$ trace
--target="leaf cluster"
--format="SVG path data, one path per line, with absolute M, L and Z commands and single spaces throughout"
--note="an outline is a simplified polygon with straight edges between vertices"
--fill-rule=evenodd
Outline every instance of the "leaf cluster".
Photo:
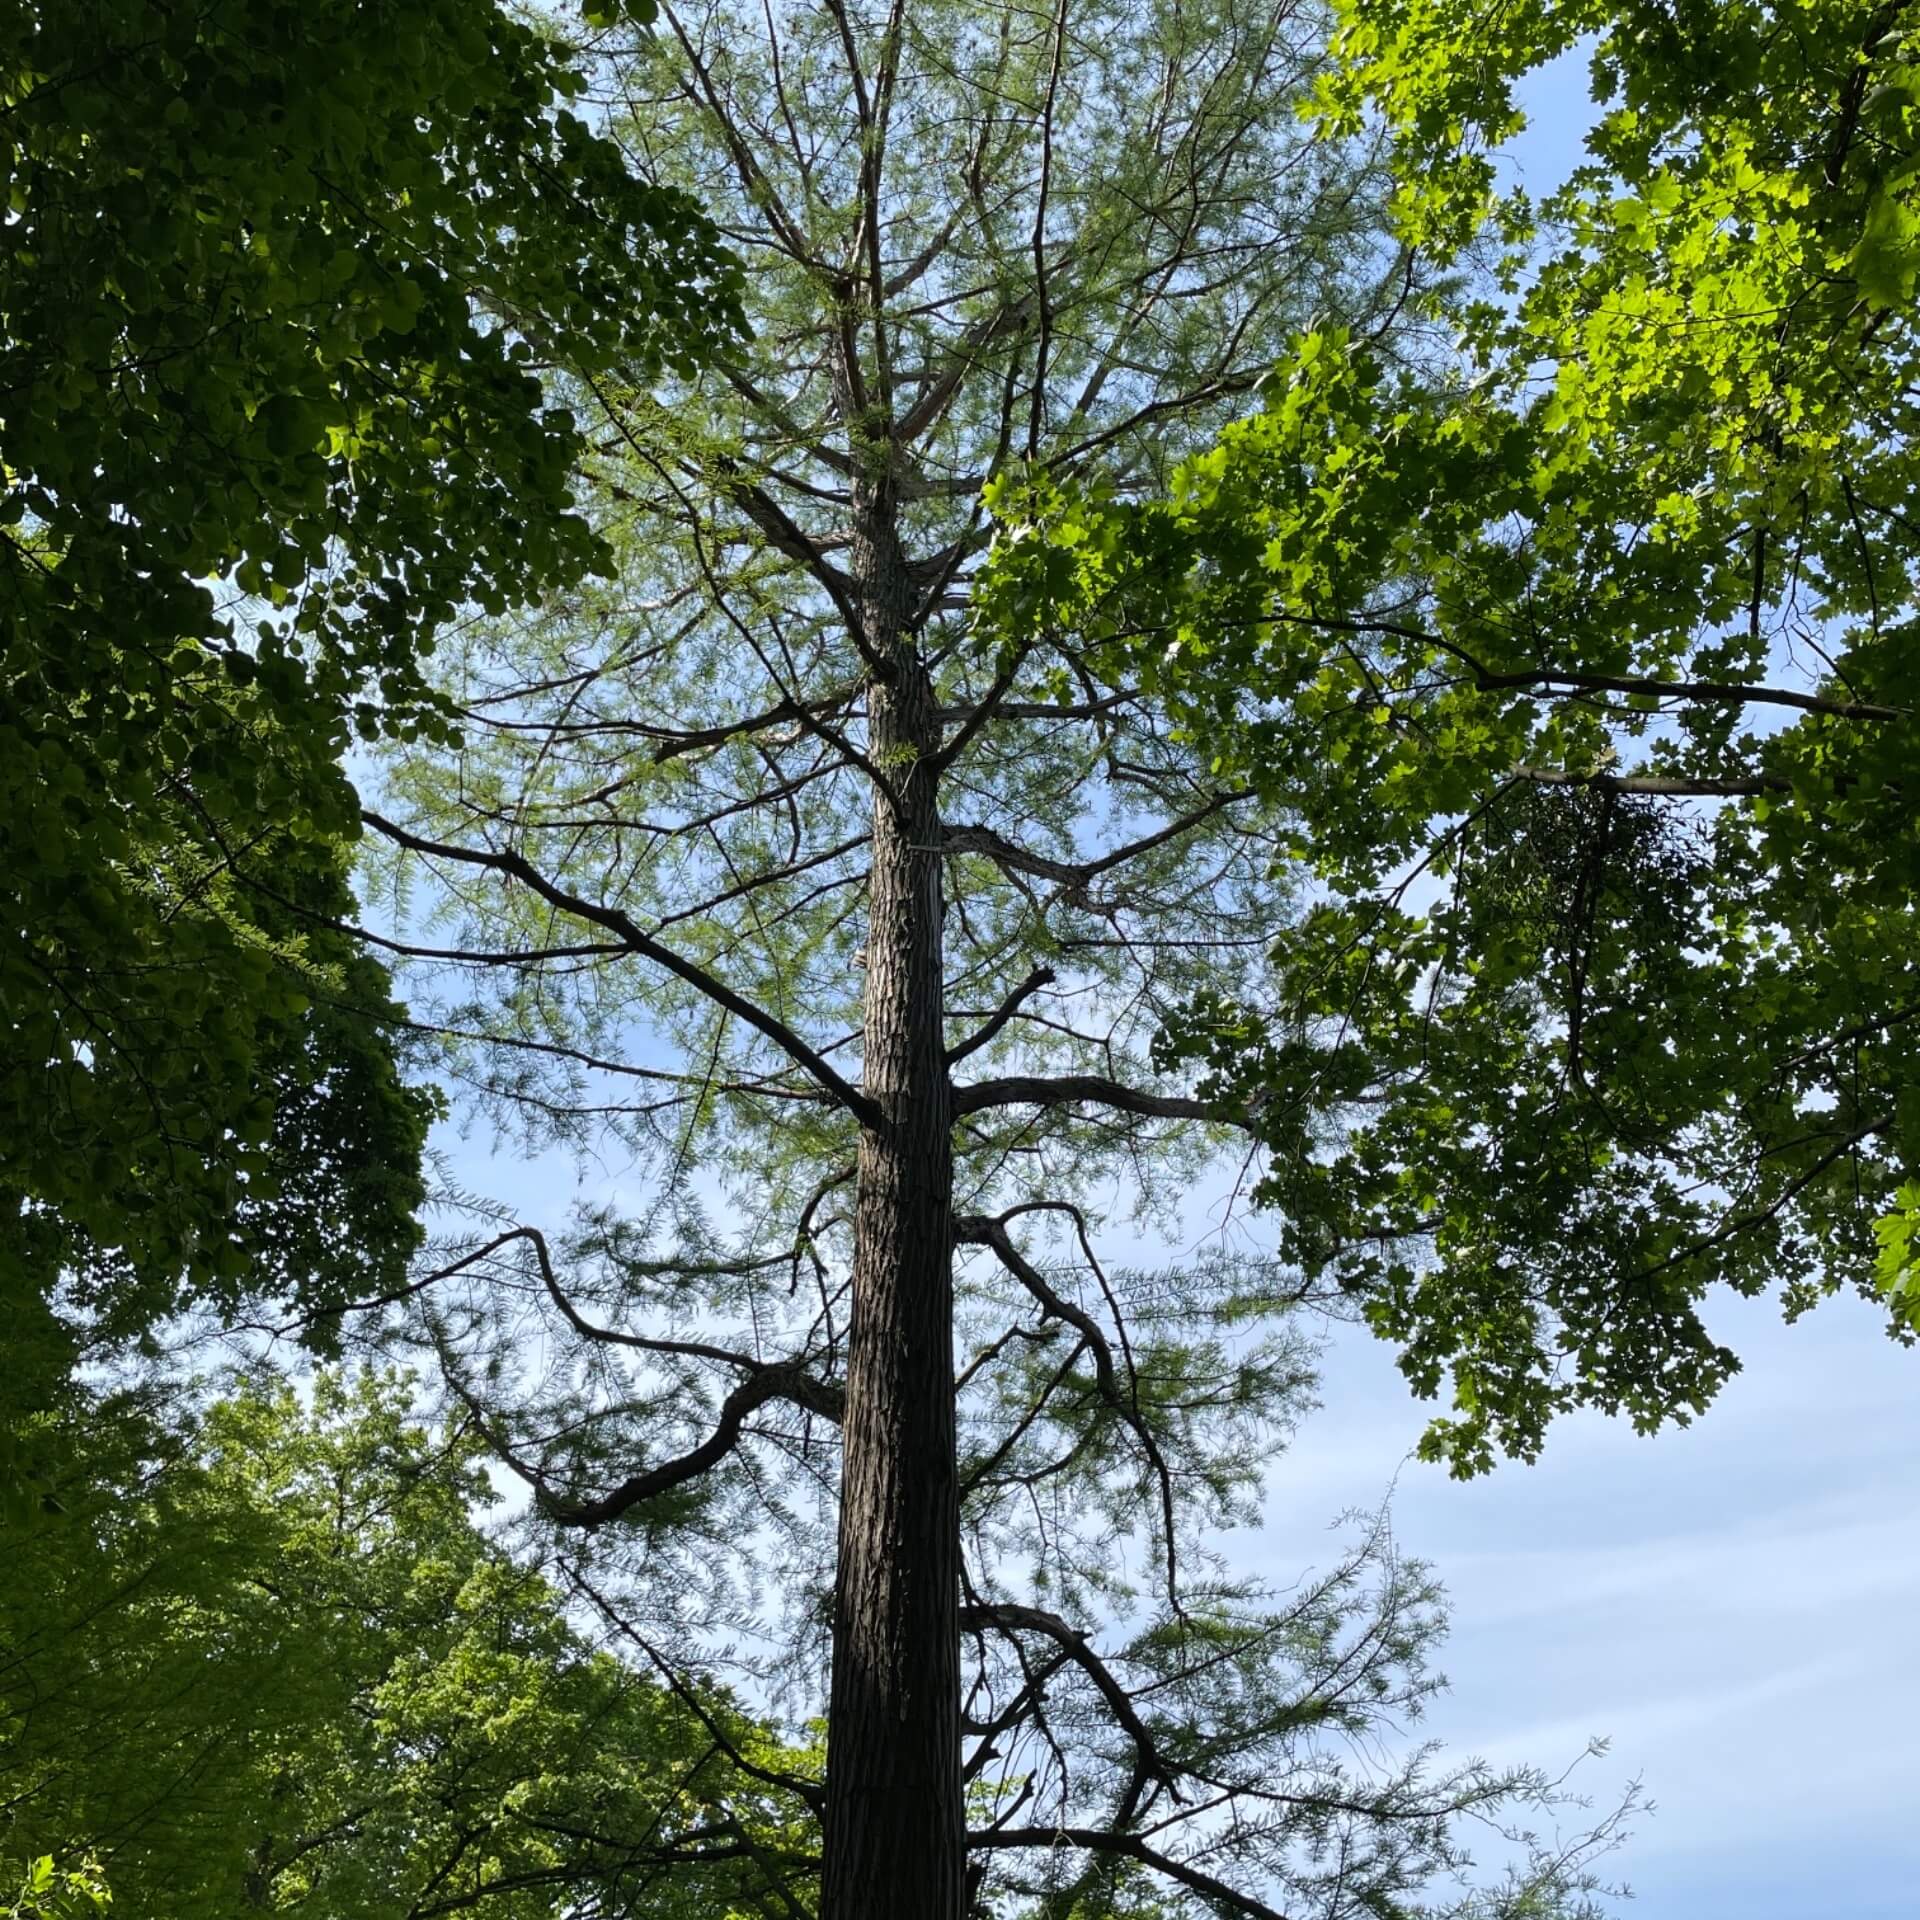
M 344 945 L 340 843 L 358 832 L 356 801 L 339 761 L 354 731 L 447 729 L 419 674 L 438 628 L 474 604 L 498 608 L 599 563 L 604 549 L 570 500 L 580 432 L 543 385 L 551 365 L 620 362 L 639 378 L 694 362 L 737 325 L 736 274 L 690 199 L 641 184 L 567 103 L 584 85 L 559 46 L 482 0 L 178 5 L 78 0 L 10 13 L 0 32 L 0 154 L 11 200 L 0 233 L 0 1111 L 0 1270 L 12 1342 L 62 1368 L 52 1276 L 81 1270 L 72 1309 L 95 1334 L 152 1324 L 188 1301 L 296 1280 L 337 1302 L 405 1261 L 425 1113 L 366 1022 L 389 1012 L 380 972 Z M 273 870 L 271 897 L 232 882 L 239 851 Z
M 1482 10 L 1442 4 L 1350 8 L 1312 110 L 1334 131 L 1377 118 L 1394 137 L 1405 241 L 1444 261 L 1490 241 L 1505 249 L 1496 282 L 1438 296 L 1454 351 L 1401 368 L 1338 327 L 1307 331 L 1268 385 L 1263 410 L 1184 466 L 1161 501 L 1118 505 L 1038 477 L 999 502 L 1006 524 L 984 605 L 997 632 L 1066 619 L 1137 664 L 1223 764 L 1293 810 L 1320 908 L 1276 949 L 1270 999 L 1192 1005 L 1163 1032 L 1163 1059 L 1205 1062 L 1221 1102 L 1255 1108 L 1288 1250 L 1358 1294 L 1424 1394 L 1451 1380 L 1454 1412 L 1427 1440 L 1463 1471 L 1536 1449 L 1554 1411 L 1582 1403 L 1626 1411 L 1643 1429 L 1697 1413 L 1738 1363 L 1702 1318 L 1711 1288 L 1780 1289 L 1790 1314 L 1832 1288 L 1897 1278 L 1908 1241 L 1874 1226 L 1920 1154 L 1920 1062 L 1912 1025 L 1920 831 L 1913 774 L 1920 675 L 1911 241 L 1920 122 L 1899 8 L 1795 3 L 1659 11 L 1597 4 Z M 1599 118 L 1587 163 L 1543 209 L 1493 190 L 1519 78 L 1588 38 Z

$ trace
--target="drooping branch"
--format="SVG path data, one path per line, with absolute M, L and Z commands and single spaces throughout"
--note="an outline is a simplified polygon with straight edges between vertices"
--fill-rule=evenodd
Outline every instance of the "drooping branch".
M 883 1111 L 781 1020 L 731 988 L 701 966 L 649 936 L 621 909 L 596 903 L 557 885 L 515 851 L 463 847 L 417 835 L 371 810 L 362 809 L 362 820 L 396 844 L 416 853 L 497 871 L 519 881 L 560 910 L 616 934 L 628 951 L 659 966 L 762 1033 L 805 1070 L 868 1130 L 885 1131 L 888 1123 Z
M 504 1033 L 479 1031 L 395 1015 L 378 1015 L 325 995 L 315 994 L 314 1001 L 354 1014 L 378 1026 L 423 1036 L 522 1053 L 572 1064 L 596 1072 L 681 1089 L 680 1103 L 710 1092 L 784 1102 L 825 1103 L 829 1097 L 816 1087 L 788 1087 L 771 1078 L 716 1079 L 709 1073 L 677 1072 L 612 1059 L 581 1048 Z
M 962 1629 L 992 1628 L 1008 1635 L 1023 1633 L 1042 1635 L 1056 1643 L 1069 1661 L 1085 1673 L 1115 1719 L 1135 1745 L 1140 1765 L 1150 1779 L 1159 1780 L 1178 1803 L 1179 1770 L 1162 1755 L 1152 1732 L 1142 1718 L 1132 1696 L 1090 1642 L 1087 1634 L 1059 1615 L 1040 1608 L 1013 1603 L 975 1601 L 961 1607 Z
M 768 1363 L 739 1351 L 699 1341 L 639 1335 L 591 1322 L 579 1310 L 558 1280 L 544 1233 L 534 1227 L 522 1226 L 490 1243 L 489 1252 L 518 1237 L 532 1246 L 546 1292 L 574 1332 L 596 1343 L 616 1345 L 657 1355 L 704 1360 L 743 1370 L 750 1376 L 802 1363 Z M 750 1261 L 700 1263 L 702 1272 L 736 1275 L 785 1262 L 788 1256 L 783 1253 Z M 841 1391 L 823 1383 L 808 1381 L 819 1404 L 805 1403 L 836 1422 L 841 1418 Z M 663 1271 L 685 1271 L 676 1263 L 662 1263 Z
M 1157 1482 L 1161 1500 L 1162 1545 L 1170 1606 L 1181 1612 L 1172 1476 L 1151 1425 L 1139 1408 L 1137 1392 L 1123 1388 L 1110 1343 L 1094 1317 L 1059 1293 L 1014 1243 L 1004 1217 L 958 1216 L 953 1224 L 956 1243 L 985 1245 L 1046 1313 L 1074 1327 L 1093 1356 L 1101 1398 L 1134 1435 Z M 1049 1211 L 1047 1203 L 1030 1203 L 1022 1211 Z M 1082 1222 L 1082 1242 L 1087 1244 Z
M 1149 1845 L 1139 1834 L 1109 1829 L 1061 1825 L 1018 1828 L 989 1828 L 968 1833 L 968 1846 L 974 1849 L 1055 1849 L 1065 1846 L 1132 1859 L 1200 1894 L 1220 1908 L 1256 1920 L 1290 1920 L 1284 1913 L 1194 1866 Z
M 436 960 L 462 966 L 535 967 L 562 960 L 608 959 L 626 950 L 624 942 L 597 942 L 538 948 L 494 950 L 432 947 L 403 941 L 346 919 L 318 912 L 273 886 L 256 872 L 242 867 L 227 845 L 219 824 L 189 790 L 185 791 L 210 836 L 223 853 L 225 866 L 248 888 L 290 912 L 306 924 L 338 932 L 374 948 L 405 958 Z
M 515 1240 L 524 1236 L 526 1229 L 514 1228 L 405 1285 L 378 1296 L 310 1309 L 281 1331 L 291 1331 L 293 1327 L 309 1327 L 324 1319 L 371 1311 L 416 1297 L 435 1285 L 473 1267 Z
M 716 1744 L 744 1774 L 793 1794 L 817 1814 L 824 1804 L 824 1794 L 818 1782 L 768 1767 L 744 1753 L 725 1728 L 714 1717 L 706 1701 L 672 1662 L 666 1659 L 639 1628 L 578 1568 L 569 1569 L 569 1582 L 584 1595 L 616 1631 L 638 1648 L 678 1698 L 695 1714 Z

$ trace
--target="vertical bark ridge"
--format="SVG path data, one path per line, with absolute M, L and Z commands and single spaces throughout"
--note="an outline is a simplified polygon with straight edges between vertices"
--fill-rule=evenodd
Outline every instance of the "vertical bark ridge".
M 952 1349 L 952 1093 L 944 1052 L 940 828 L 935 760 L 940 724 L 932 679 L 905 635 L 911 594 L 892 488 L 884 478 L 856 489 L 851 564 L 869 651 L 894 667 L 869 685 L 869 753 L 900 799 L 875 792 L 864 1008 L 864 1089 L 887 1119 L 860 1140 L 835 1607 L 822 1920 L 960 1920 L 965 1908 L 965 1840 L 959 1728 L 959 1519 Z

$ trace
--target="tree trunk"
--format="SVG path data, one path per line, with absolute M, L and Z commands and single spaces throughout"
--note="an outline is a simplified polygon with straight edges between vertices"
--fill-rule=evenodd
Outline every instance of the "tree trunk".
M 900 802 L 875 789 L 864 1012 L 864 1089 L 887 1116 L 888 1130 L 863 1132 L 859 1152 L 831 1691 L 822 1920 L 963 1920 L 965 1851 L 959 1724 L 959 1521 L 952 1349 L 952 1101 L 944 1050 L 940 830 L 935 766 L 940 724 L 931 679 L 904 635 L 911 595 L 889 486 L 857 494 L 852 565 L 868 647 L 895 666 L 870 686 L 868 750 Z

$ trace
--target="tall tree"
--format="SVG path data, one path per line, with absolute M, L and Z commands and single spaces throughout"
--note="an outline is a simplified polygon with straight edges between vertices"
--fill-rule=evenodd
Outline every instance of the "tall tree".
M 278 1165 L 272 1134 L 292 1085 L 309 1121 L 325 1103 L 299 972 L 222 879 L 231 847 L 272 859 L 301 911 L 336 913 L 340 840 L 357 830 L 353 794 L 337 764 L 355 729 L 445 727 L 416 670 L 442 622 L 476 602 L 497 608 L 594 564 L 602 551 L 567 494 L 579 434 L 537 378 L 554 358 L 652 369 L 685 362 L 730 330 L 729 269 L 691 201 L 641 184 L 563 103 L 582 85 L 556 45 L 483 0 L 77 0 L 9 10 L 0 26 L 0 144 L 11 201 L 0 235 L 0 1226 L 0 1289 L 21 1344 L 46 1337 L 47 1244 L 84 1239 L 137 1278 L 146 1323 L 194 1297 L 231 1295 L 246 1253 L 232 1227 L 241 1184 L 258 1207 Z M 361 1246 L 407 1252 L 404 1208 L 360 1223 Z
M 785 1910 L 762 1901 L 806 1811 L 730 1767 L 719 1742 L 774 1749 L 724 1697 L 675 1694 L 635 1674 L 571 1625 L 560 1591 L 478 1528 L 472 1511 L 491 1500 L 471 1428 L 436 1431 L 415 1419 L 409 1382 L 321 1373 L 308 1394 L 249 1386 L 109 1459 L 100 1448 L 61 1491 L 65 1517 L 26 1536 L 0 1576 L 0 1840 L 7 1853 L 99 1864 L 122 1909 L 189 1920 L 229 1920 L 266 1910 L 360 1920 L 484 1910 L 506 1919 L 639 1911 L 686 1920 Z M 51 1913 L 92 1911 L 49 1865 L 41 1890 Z M 121 1407 L 111 1430 L 134 1431 Z
M 1914 1228 L 1920 1217 L 1920 913 L 1920 649 L 1915 287 L 1920 271 L 1920 29 L 1901 5 L 1848 0 L 1663 9 L 1580 0 L 1504 11 L 1442 4 L 1350 6 L 1316 106 L 1335 133 L 1378 114 L 1395 136 L 1402 240 L 1442 264 L 1471 244 L 1503 249 L 1504 297 L 1440 300 L 1459 345 L 1407 380 L 1350 331 L 1310 330 L 1275 373 L 1265 410 L 1183 471 L 1165 500 L 1135 508 L 1038 488 L 1014 504 L 995 595 L 1002 632 L 1056 619 L 1102 635 L 1237 776 L 1298 813 L 1301 852 L 1325 890 L 1310 921 L 1276 950 L 1271 992 L 1191 1005 L 1167 1025 L 1164 1057 L 1207 1063 L 1213 1097 L 1253 1116 L 1289 1254 L 1362 1298 L 1420 1392 L 1453 1391 L 1427 1445 L 1465 1471 L 1536 1450 L 1555 1411 L 1584 1403 L 1627 1412 L 1643 1430 L 1699 1412 L 1739 1363 L 1704 1319 L 1712 1289 L 1780 1293 L 1789 1316 L 1844 1285 L 1890 1293 L 1899 1338 L 1920 1327 Z M 1587 162 L 1543 209 L 1495 192 L 1497 147 L 1519 127 L 1515 83 L 1590 38 L 1596 119 Z
M 407 932 L 419 1028 L 439 1034 L 478 1106 L 527 1138 L 624 1152 L 640 1172 L 564 1238 L 507 1214 L 438 1251 L 413 1284 L 452 1388 L 574 1546 L 579 1581 L 640 1656 L 671 1667 L 703 1640 L 807 1712 L 831 1651 L 821 1915 L 1279 1913 L 1405 1910 L 1461 1854 L 1452 1816 L 1539 1794 L 1539 1776 L 1432 1767 L 1423 1753 L 1370 1778 L 1342 1749 L 1419 1706 L 1433 1595 L 1377 1530 L 1288 1595 L 1230 1575 L 1210 1536 L 1256 1509 L 1262 1471 L 1305 1391 L 1298 1340 L 1243 1311 L 1278 1284 L 1273 1264 L 1212 1248 L 1162 1273 L 1108 1258 L 1132 1219 L 1164 1220 L 1239 1136 L 1145 1053 L 1155 1026 L 1196 992 L 1237 990 L 1287 918 L 1276 811 L 1172 734 L 1142 678 L 1100 676 L 1080 635 L 1032 628 L 983 651 L 968 628 L 989 481 L 1034 460 L 1124 495 L 1156 487 L 1236 410 L 1307 315 L 1334 308 L 1384 335 L 1415 266 L 1378 240 L 1379 181 L 1364 153 L 1307 139 L 1296 110 L 1318 63 L 1319 16 L 1286 3 L 932 0 L 868 11 L 667 6 L 654 36 L 600 40 L 604 102 L 643 179 L 701 197 L 745 262 L 755 344 L 693 382 L 582 377 L 615 584 L 558 598 L 536 620 L 464 626 L 443 664 L 464 744 L 398 758 L 372 823 L 434 932 Z M 1579 1871 L 1546 1864 L 1531 1884 L 1548 1905 Z

